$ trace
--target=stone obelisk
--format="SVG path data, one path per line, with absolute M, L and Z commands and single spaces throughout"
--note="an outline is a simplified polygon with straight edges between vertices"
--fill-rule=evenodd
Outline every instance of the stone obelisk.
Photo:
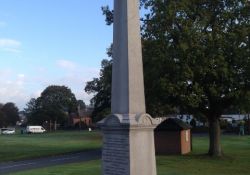
M 139 13 L 139 4 L 138 0 L 114 0 L 114 24 L 113 47 L 113 59 L 112 82 L 112 95 L 111 114 L 104 119 L 99 124 L 103 132 L 102 170 L 102 175 L 156 175 L 156 169 L 155 154 L 153 129 L 155 128 L 155 122 L 150 115 L 146 114 L 144 88 L 141 43 Z

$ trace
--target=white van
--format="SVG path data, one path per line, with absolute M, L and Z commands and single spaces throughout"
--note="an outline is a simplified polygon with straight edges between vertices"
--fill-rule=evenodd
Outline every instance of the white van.
M 47 131 L 41 126 L 27 126 L 26 129 L 26 133 L 30 134 L 33 133 L 43 133 Z

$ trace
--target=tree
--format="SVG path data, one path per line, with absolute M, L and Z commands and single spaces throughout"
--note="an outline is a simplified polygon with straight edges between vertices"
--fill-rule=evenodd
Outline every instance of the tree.
M 86 109 L 86 105 L 83 100 L 77 100 L 77 105 L 79 109 L 84 110 Z
M 88 94 L 93 93 L 95 94 L 93 98 L 91 100 L 91 104 L 95 105 L 94 106 L 94 110 L 92 114 L 93 118 L 94 121 L 98 121 L 105 117 L 106 115 L 110 113 L 111 103 L 111 89 L 112 69 L 112 60 L 104 60 L 106 59 L 102 60 L 102 61 L 100 73 L 100 77 L 99 78 L 95 78 L 91 81 L 87 82 L 87 84 L 85 88 L 85 90 Z
M 12 126 L 16 125 L 16 123 L 19 119 L 18 111 L 19 111 L 15 104 L 11 102 L 7 102 L 9 103 L 4 104 L 1 111 L 2 111 L 4 118 L 3 118 L 4 120 L 2 121 L 5 121 L 5 125 L 12 125 Z
M 239 0 L 231 1 L 227 0 L 209 1 L 201 1 L 193 0 L 189 1 L 157 0 L 146 0 L 144 5 L 152 11 L 144 18 L 143 32 L 144 46 L 143 51 L 145 63 L 149 62 L 153 70 L 159 70 L 151 76 L 153 77 L 144 77 L 152 80 L 152 87 L 157 87 L 157 91 L 161 97 L 157 105 L 164 105 L 164 103 L 169 103 L 186 109 L 192 112 L 200 112 L 207 117 L 209 124 L 210 145 L 208 155 L 221 156 L 222 152 L 220 142 L 220 132 L 219 119 L 224 110 L 233 105 L 248 92 L 250 88 L 249 59 L 249 15 L 250 10 L 246 0 Z
M 5 125 L 5 117 L 4 113 L 0 110 L 0 127 L 6 126 Z
M 0 127 L 3 127 L 5 124 L 5 116 L 3 112 L 2 111 L 3 104 L 0 103 Z
M 231 1 L 227 0 L 207 1 L 199 1 L 195 0 L 187 1 L 159 0 L 141 0 L 142 6 L 148 10 L 142 22 L 142 35 L 145 87 L 147 110 L 154 115 L 160 115 L 181 109 L 190 113 L 199 113 L 205 116 L 209 123 L 210 144 L 208 154 L 219 157 L 222 153 L 220 142 L 220 133 L 219 118 L 224 111 L 233 106 L 243 105 L 239 101 L 245 101 L 250 88 L 250 84 L 249 31 L 249 18 L 250 8 L 248 0 L 239 0 Z M 107 8 L 103 8 L 107 24 L 113 20 L 111 16 L 112 12 Z
M 104 14 L 106 18 L 105 20 L 107 25 L 111 25 L 113 22 L 113 12 L 115 11 L 111 10 L 110 10 L 109 6 L 104 6 L 101 8 L 103 12 L 103 16 Z
M 64 86 L 60 86 L 52 85 L 53 86 L 48 86 L 41 94 L 41 96 L 37 98 L 38 99 L 33 98 L 26 104 L 26 108 L 24 109 L 25 113 L 28 118 L 28 122 L 34 124 L 38 124 L 40 125 L 47 121 L 51 122 L 50 123 L 50 128 L 52 120 L 54 123 L 55 130 L 58 123 L 59 123 L 63 124 L 66 120 L 68 116 L 71 112 L 77 112 L 77 101 L 74 94 L 71 91 L 68 87 Z
M 5 104 L 0 103 L 0 111 L 4 105 Z
M 62 123 L 66 121 L 66 117 L 72 112 L 76 112 L 77 110 L 77 101 L 74 94 L 71 91 L 68 87 L 64 86 L 60 86 L 52 85 L 53 86 L 48 86 L 41 94 L 40 101 L 42 110 L 47 117 L 51 120 L 54 121 L 55 131 L 56 129 L 57 123 Z
M 50 120 L 49 119 L 49 118 L 45 113 L 42 108 L 41 102 L 41 98 L 39 96 L 36 100 L 36 98 L 31 98 L 29 102 L 26 104 L 26 108 L 24 108 L 24 112 L 28 120 L 29 124 L 38 125 L 42 125 L 44 121 Z

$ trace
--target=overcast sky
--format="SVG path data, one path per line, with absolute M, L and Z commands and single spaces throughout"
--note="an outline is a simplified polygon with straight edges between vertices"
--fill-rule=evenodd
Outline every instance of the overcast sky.
M 105 25 L 104 16 L 102 15 L 101 6 L 110 4 L 112 6 L 113 0 L 0 0 L 0 103 L 14 102 L 21 110 L 32 97 L 38 97 L 43 90 L 49 85 L 66 85 L 71 89 L 78 99 L 82 99 L 88 104 L 91 97 L 84 92 L 85 83 L 93 78 L 99 76 L 100 63 L 103 58 L 107 58 L 106 53 L 106 48 L 112 43 L 112 27 Z

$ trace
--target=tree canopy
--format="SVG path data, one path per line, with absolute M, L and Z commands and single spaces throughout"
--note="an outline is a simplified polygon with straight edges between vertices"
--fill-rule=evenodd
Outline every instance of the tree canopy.
M 83 100 L 77 100 L 77 104 L 79 109 L 84 110 L 86 109 L 86 105 Z
M 250 63 L 249 52 L 249 35 L 250 31 L 249 24 L 249 16 L 250 10 L 246 0 L 239 0 L 231 1 L 227 0 L 209 1 L 199 1 L 195 0 L 187 1 L 175 1 L 171 0 L 159 1 L 147 0 L 144 6 L 150 9 L 150 13 L 148 13 L 143 21 L 143 29 L 142 36 L 144 41 L 143 50 L 145 65 L 151 67 L 145 69 L 150 70 L 150 74 L 146 71 L 145 79 L 150 79 L 151 90 L 156 90 L 160 94 L 160 98 L 154 100 L 156 93 L 149 93 L 149 101 L 158 101 L 154 105 L 164 106 L 164 104 L 171 104 L 180 108 L 194 113 L 199 112 L 206 116 L 210 124 L 210 147 L 209 154 L 214 155 L 221 155 L 221 150 L 219 142 L 219 118 L 224 111 L 245 98 L 250 89 L 250 80 L 249 67 Z
M 221 155 L 219 119 L 222 113 L 233 107 L 249 112 L 250 70 L 250 48 L 249 43 L 250 25 L 250 6 L 248 0 L 237 0 L 233 1 L 229 0 L 205 1 L 194 0 L 186 1 L 164 0 L 141 0 L 141 7 L 146 9 L 145 15 L 142 19 L 142 39 L 145 88 L 147 111 L 154 116 L 162 116 L 170 113 L 185 112 L 204 116 L 208 119 L 210 128 L 210 142 L 209 155 Z M 94 103 L 99 101 L 99 91 L 110 90 L 102 87 L 102 83 L 97 83 L 101 79 L 95 79 L 96 83 L 95 90 Z M 102 7 L 103 13 L 106 17 L 106 22 L 109 26 L 113 21 L 113 11 L 106 7 Z M 110 96 L 106 96 L 106 101 L 110 100 Z
M 54 121 L 56 126 L 56 123 L 61 123 L 65 122 L 67 116 L 72 112 L 77 112 L 77 101 L 74 94 L 71 91 L 68 87 L 64 86 L 63 86 L 51 85 L 53 86 L 48 86 L 41 94 L 41 96 L 36 99 L 31 99 L 27 104 L 25 110 L 25 112 L 31 123 L 41 124 L 46 121 L 51 120 L 49 121 Z
M 7 103 L 3 105 L 1 105 L 2 107 L 0 109 L 0 125 L 5 126 L 15 126 L 17 121 L 19 121 L 19 113 L 18 115 L 19 110 L 14 103 L 10 102 Z
M 147 60 L 156 62 L 158 70 L 162 70 L 159 76 L 158 82 L 154 81 L 160 88 L 165 97 L 173 96 L 178 97 L 177 104 L 181 105 L 188 109 L 201 111 L 207 115 L 218 115 L 222 113 L 224 109 L 234 104 L 241 95 L 246 93 L 249 89 L 249 13 L 249 9 L 246 5 L 246 1 L 169 1 L 147 1 L 145 7 L 151 7 L 151 11 L 144 20 L 143 30 L 144 48 L 144 60 Z
M 36 100 L 36 98 L 31 98 L 29 102 L 26 104 L 26 108 L 24 110 L 25 116 L 26 116 L 29 123 L 29 124 L 33 124 L 40 125 L 45 121 L 50 120 L 48 116 L 45 113 L 42 107 L 41 100 L 41 99 L 39 96 Z
M 0 127 L 6 126 L 5 125 L 5 116 L 3 112 L 2 112 L 0 108 Z
M 108 114 L 110 113 L 111 99 L 111 89 L 112 69 L 112 60 L 108 60 L 104 59 L 101 64 L 100 76 L 99 78 L 95 78 L 91 81 L 87 82 L 87 84 L 85 88 L 85 91 L 90 94 L 90 93 L 94 93 L 95 94 L 93 98 L 91 100 L 91 104 L 93 104 L 94 108 L 94 110 L 92 114 L 93 116 L 94 121 L 98 121 L 103 118 Z

